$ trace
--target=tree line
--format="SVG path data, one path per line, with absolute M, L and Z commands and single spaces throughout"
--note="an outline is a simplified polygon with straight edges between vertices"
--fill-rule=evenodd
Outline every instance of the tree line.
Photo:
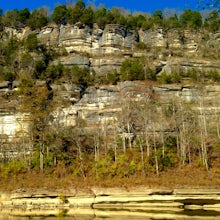
M 31 118 L 30 130 L 29 135 L 33 145 L 34 149 L 32 153 L 28 155 L 24 154 L 19 159 L 11 160 L 6 158 L 4 162 L 0 164 L 0 169 L 2 178 L 21 173 L 36 172 L 44 172 L 52 174 L 59 178 L 69 175 L 79 178 L 85 179 L 90 178 L 99 180 L 117 178 L 128 178 L 134 176 L 142 176 L 146 177 L 179 167 L 183 168 L 189 165 L 192 167 L 209 170 L 218 169 L 219 145 L 220 132 L 219 121 L 219 113 L 215 110 L 212 115 L 206 115 L 205 111 L 208 107 L 217 107 L 218 103 L 211 103 L 203 98 L 206 92 L 203 84 L 198 84 L 197 90 L 194 95 L 195 102 L 186 103 L 180 98 L 175 97 L 168 99 L 162 103 L 150 86 L 146 86 L 138 90 L 143 96 L 137 100 L 136 96 L 128 95 L 122 96 L 120 105 L 122 110 L 117 113 L 117 122 L 105 120 L 104 124 L 97 125 L 96 129 L 89 129 L 85 120 L 78 115 L 75 126 L 65 126 L 58 120 L 54 119 L 52 112 L 55 110 L 63 112 L 61 108 L 56 108 L 58 102 L 57 95 L 51 96 L 51 90 L 45 86 L 27 86 L 20 89 L 19 94 L 21 101 L 21 111 L 29 113 Z M 24 135 L 20 148 L 25 148 L 25 144 L 30 144 Z
M 210 31 L 217 31 L 220 27 L 220 20 L 218 10 L 211 10 L 204 19 L 199 11 L 194 11 L 190 9 L 187 9 L 181 13 L 174 12 L 168 13 L 157 10 L 152 14 L 146 13 L 134 13 L 132 14 L 122 8 L 113 7 L 107 10 L 104 6 L 97 8 L 91 6 L 87 6 L 82 0 L 78 0 L 74 5 L 57 5 L 50 14 L 46 8 L 39 8 L 30 12 L 28 8 L 20 10 L 15 9 L 4 12 L 0 9 L 0 27 L 2 31 L 6 27 L 10 27 L 19 28 L 27 26 L 33 30 L 41 28 L 52 22 L 58 24 L 56 25 L 74 24 L 78 23 L 91 26 L 95 23 L 102 29 L 108 24 L 119 24 L 131 29 L 147 29 L 156 27 L 173 28 L 183 28 L 198 29 L 203 27 L 206 28 Z

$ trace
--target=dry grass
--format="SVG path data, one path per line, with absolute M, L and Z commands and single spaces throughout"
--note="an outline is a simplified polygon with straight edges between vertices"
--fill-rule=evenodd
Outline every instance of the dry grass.
M 152 188 L 190 188 L 196 188 L 200 187 L 211 188 L 218 188 L 220 184 L 220 170 L 211 170 L 208 172 L 202 168 L 193 168 L 189 165 L 182 168 L 181 167 L 166 171 L 167 172 L 161 172 L 159 175 L 151 174 L 149 176 L 141 175 L 135 175 L 128 178 L 119 178 L 115 177 L 111 179 L 96 180 L 95 178 L 89 177 L 85 179 L 79 177 L 77 178 L 69 174 L 59 177 L 57 175 L 37 172 L 24 174 L 20 174 L 12 177 L 2 178 L 0 182 L 0 190 L 8 191 L 12 191 L 20 188 L 31 189 L 43 189 L 52 190 L 78 188 L 88 188 L 93 186 L 106 187 L 131 187 L 144 186 Z

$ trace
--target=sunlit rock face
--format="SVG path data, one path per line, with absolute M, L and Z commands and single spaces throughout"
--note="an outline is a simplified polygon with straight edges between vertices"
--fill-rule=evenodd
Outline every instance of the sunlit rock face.
M 106 85 L 89 87 L 80 95 L 80 87 L 66 83 L 62 85 L 51 85 L 55 93 L 60 96 L 60 98 L 65 99 L 71 103 L 69 106 L 57 106 L 56 110 L 51 113 L 53 116 L 53 120 L 50 125 L 59 125 L 59 127 L 77 126 L 77 120 L 80 119 L 85 122 L 85 128 L 93 132 L 108 130 L 106 135 L 109 136 L 109 140 L 113 140 L 114 132 L 124 133 L 121 123 L 122 119 L 126 120 L 127 109 L 129 101 L 139 102 L 137 101 L 147 102 L 149 97 L 153 95 L 159 100 L 161 106 L 174 102 L 178 105 L 182 103 L 189 103 L 195 111 L 201 112 L 201 99 L 202 101 L 202 110 L 207 117 L 215 122 L 216 116 L 220 111 L 220 85 L 207 85 L 202 88 L 192 84 L 172 84 L 150 85 L 144 81 L 120 82 L 116 85 Z M 16 100 L 11 100 L 10 103 L 7 99 L 1 100 L 0 117 L 0 135 L 1 151 L 5 150 L 7 145 L 8 153 L 12 152 L 16 156 L 22 149 L 30 153 L 31 145 L 31 122 L 28 114 L 23 114 L 19 112 L 18 104 Z M 148 124 L 148 129 L 152 129 L 155 128 L 160 129 L 160 124 L 152 122 Z M 136 125 L 141 127 L 141 121 L 137 121 Z M 164 128 L 170 125 L 163 123 Z M 11 109 L 13 105 L 15 108 Z
M 174 29 L 166 30 L 162 28 L 158 28 L 153 30 L 130 30 L 121 25 L 112 24 L 106 25 L 105 29 L 101 29 L 95 24 L 91 27 L 79 24 L 71 25 L 63 25 L 59 26 L 51 24 L 39 30 L 34 32 L 27 28 L 21 29 L 5 28 L 5 32 L 2 36 L 3 40 L 15 36 L 19 39 L 24 39 L 31 33 L 36 33 L 39 43 L 49 46 L 55 49 L 65 49 L 67 53 L 53 61 L 54 65 L 60 63 L 67 67 L 71 67 L 77 65 L 95 71 L 96 76 L 104 76 L 116 70 L 119 72 L 121 65 L 126 58 L 144 58 L 143 64 L 147 65 L 154 70 L 157 69 L 157 74 L 178 72 L 185 74 L 193 69 L 207 72 L 212 71 L 220 72 L 220 64 L 218 60 L 210 59 L 217 54 L 220 43 L 220 33 L 206 33 Z M 104 128 L 106 125 L 114 129 L 119 121 L 126 97 L 132 96 L 132 99 L 137 100 L 145 98 L 148 93 L 153 91 L 158 98 L 163 103 L 167 103 L 171 99 L 190 103 L 197 102 L 202 95 L 206 103 L 211 103 L 204 107 L 209 116 L 219 111 L 220 87 L 218 84 L 214 85 L 204 86 L 203 91 L 198 86 L 190 84 L 188 82 L 176 85 L 148 85 L 144 82 L 122 82 L 115 85 L 99 85 L 87 88 L 82 94 L 78 86 L 62 82 L 58 85 L 51 85 L 53 89 L 60 98 L 67 100 L 70 104 L 68 107 L 58 106 L 54 114 L 54 122 L 60 123 L 64 126 L 75 126 L 78 118 L 85 120 L 89 129 L 94 130 L 98 127 Z M 11 143 L 24 140 L 24 136 L 30 136 L 29 128 L 30 122 L 27 115 L 22 114 L 19 110 L 19 105 L 18 100 L 12 100 L 2 97 L 10 93 L 8 86 L 8 82 L 0 82 L 0 142 L 2 143 L 9 140 Z M 146 45 L 147 49 L 143 50 L 137 48 L 137 42 L 141 42 Z M 199 106 L 193 107 L 198 110 Z
M 213 33 L 209 33 L 205 31 L 193 30 L 166 29 L 162 28 L 158 28 L 138 31 L 129 29 L 122 25 L 114 24 L 107 24 L 104 29 L 100 29 L 95 23 L 92 27 L 78 23 L 74 25 L 62 25 L 58 26 L 54 24 L 51 24 L 41 29 L 42 30 L 32 32 L 29 28 L 20 28 L 18 29 L 5 27 L 4 32 L 2 35 L 2 39 L 8 39 L 12 36 L 14 36 L 21 40 L 26 38 L 31 33 L 35 33 L 37 36 L 40 44 L 44 44 L 51 47 L 60 47 L 65 48 L 68 53 L 86 53 L 93 56 L 107 55 L 111 54 L 116 55 L 123 55 L 129 51 L 132 55 L 136 53 L 135 49 L 138 42 L 142 42 L 147 45 L 148 49 L 149 50 L 154 53 L 160 51 L 169 56 L 176 55 L 182 57 L 184 56 L 189 57 L 200 57 L 202 53 L 204 57 L 214 56 L 216 52 L 214 47 L 219 47 L 220 37 L 220 32 Z M 209 53 L 206 53 L 207 49 Z
M 60 25 L 62 26 L 51 25 L 47 26 L 37 33 L 38 40 L 43 44 L 57 48 L 65 48 L 69 56 L 62 57 L 55 61 L 61 63 L 65 66 L 79 65 L 79 66 L 95 70 L 96 74 L 102 76 L 111 72 L 114 70 L 119 70 L 122 62 L 127 58 L 131 57 L 136 58 L 145 57 L 153 62 L 148 62 L 149 67 L 155 69 L 155 63 L 161 62 L 169 64 L 170 68 L 165 67 L 168 74 L 171 70 L 186 71 L 193 68 L 207 71 L 212 70 L 220 71 L 219 63 L 210 58 L 215 57 L 218 52 L 214 49 L 219 47 L 220 37 L 220 33 L 215 33 L 213 34 L 200 31 L 171 29 L 167 30 L 160 28 L 145 30 L 130 30 L 121 25 L 115 24 L 108 24 L 104 29 L 100 29 L 95 23 L 91 29 L 91 27 L 79 24 L 73 25 Z M 139 50 L 136 45 L 140 42 L 145 43 L 147 50 L 143 51 Z
M 29 121 L 27 120 L 27 116 L 18 112 L 18 113 L 12 115 L 10 114 L 0 114 L 0 134 L 4 135 L 4 137 L 6 137 L 8 141 L 12 141 L 14 139 L 12 138 L 21 137 L 22 135 L 26 136 L 29 131 Z
M 104 30 L 99 28 L 95 25 L 91 28 L 87 26 L 75 25 L 62 25 L 59 27 L 51 25 L 44 28 L 37 34 L 39 40 L 46 45 L 64 47 L 68 53 L 79 52 L 87 53 L 97 55 L 117 53 L 117 54 L 121 54 L 123 49 L 132 49 L 138 40 L 138 35 L 136 31 L 131 30 L 127 30 L 124 26 L 120 25 L 110 24 L 106 26 Z
M 205 86 L 202 91 L 198 86 L 188 84 L 184 85 L 173 84 L 148 86 L 145 82 L 140 82 L 124 82 L 117 84 L 119 85 L 92 87 L 88 88 L 82 98 L 75 104 L 67 108 L 60 109 L 59 114 L 57 111 L 57 115 L 60 121 L 65 125 L 74 125 L 78 116 L 87 122 L 87 126 L 93 129 L 97 126 L 104 126 L 107 122 L 111 126 L 117 124 L 120 120 L 121 114 L 127 102 L 131 99 L 136 101 L 141 100 L 145 100 L 152 92 L 159 98 L 161 103 L 165 105 L 173 101 L 177 103 L 194 103 L 194 109 L 198 109 L 200 100 L 202 97 L 204 102 L 203 110 L 209 114 L 215 115 L 215 111 L 219 112 L 220 110 L 218 106 L 220 103 L 220 86 L 214 85 Z
M 15 141 L 16 138 L 27 136 L 28 133 L 29 135 L 29 125 L 30 123 L 28 114 L 24 114 L 19 111 L 19 101 L 17 98 L 13 98 L 12 92 L 13 92 L 17 89 L 8 89 L 8 82 L 4 82 L 0 83 L 0 136 L 0 143 L 3 143 L 8 141 L 11 142 Z
M 167 45 L 167 35 L 166 31 L 162 28 L 159 28 L 155 30 L 151 30 L 139 31 L 139 38 L 141 42 L 143 42 L 150 47 L 158 47 L 165 48 Z

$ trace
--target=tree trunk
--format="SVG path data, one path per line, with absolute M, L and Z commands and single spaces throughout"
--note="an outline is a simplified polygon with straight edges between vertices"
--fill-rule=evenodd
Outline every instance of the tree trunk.
M 154 150 L 155 164 L 156 173 L 158 176 L 159 172 L 159 168 L 158 163 L 157 151 L 156 142 L 155 129 L 154 132 L 153 136 L 154 140 Z
M 44 147 L 43 143 L 40 143 L 40 153 L 39 158 L 40 156 L 39 160 L 40 158 L 40 171 L 43 172 L 44 168 Z

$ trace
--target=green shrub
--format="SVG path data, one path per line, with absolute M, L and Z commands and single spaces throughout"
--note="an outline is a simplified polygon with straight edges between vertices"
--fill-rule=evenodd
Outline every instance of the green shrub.
M 136 60 L 126 59 L 122 64 L 120 70 L 121 79 L 122 81 L 131 80 L 129 81 L 138 80 L 143 80 L 144 78 L 144 70 L 142 62 L 139 61 L 141 60 Z
M 2 163 L 0 166 L 1 174 L 3 177 L 7 177 L 13 175 L 24 173 L 26 173 L 28 169 L 28 168 L 24 160 L 20 159 L 16 160 L 11 160 L 5 163 Z
M 64 67 L 63 65 L 59 63 L 60 64 L 55 65 L 51 65 L 47 67 L 45 74 L 45 76 L 48 80 L 48 78 L 53 80 L 53 81 L 57 79 L 60 79 L 62 76 L 64 72 Z
M 164 84 L 168 84 L 172 83 L 172 78 L 171 74 L 168 74 L 164 72 L 160 74 L 159 77 L 157 77 L 158 82 Z
M 90 69 L 84 68 L 80 68 L 79 66 L 75 65 L 72 68 L 68 69 L 66 69 L 64 78 L 65 77 L 66 77 L 68 81 L 69 81 L 76 84 L 85 86 L 86 87 L 90 85 L 93 85 L 94 81 L 94 77 L 95 73 L 91 74 L 89 70 Z
M 34 75 L 36 79 L 45 79 L 45 71 L 47 67 L 46 63 L 44 61 L 40 60 L 38 61 L 36 61 L 35 66 L 35 70 Z
M 145 43 L 140 41 L 141 42 L 137 42 L 135 46 L 136 48 L 141 50 L 145 50 L 149 51 L 150 49 L 150 47 L 146 44 Z
M 220 73 L 216 70 L 211 70 L 207 73 L 207 77 L 211 79 L 212 81 L 216 82 L 220 82 Z
M 152 70 L 151 68 L 147 67 L 148 68 L 144 68 L 144 79 L 147 80 L 156 80 L 157 79 L 156 76 L 156 71 Z
M 115 71 L 114 69 L 114 71 L 107 74 L 103 76 L 100 76 L 96 77 L 96 80 L 94 80 L 100 84 L 107 84 L 116 85 L 117 83 L 117 81 L 118 83 L 120 79 L 119 74 L 116 69 Z
M 16 73 L 14 72 L 5 72 L 3 75 L 3 79 L 6 81 L 10 81 L 11 82 L 15 80 L 16 78 Z
M 37 49 L 38 43 L 37 37 L 36 34 L 29 34 L 24 42 L 24 44 L 25 48 L 29 51 L 35 51 Z

